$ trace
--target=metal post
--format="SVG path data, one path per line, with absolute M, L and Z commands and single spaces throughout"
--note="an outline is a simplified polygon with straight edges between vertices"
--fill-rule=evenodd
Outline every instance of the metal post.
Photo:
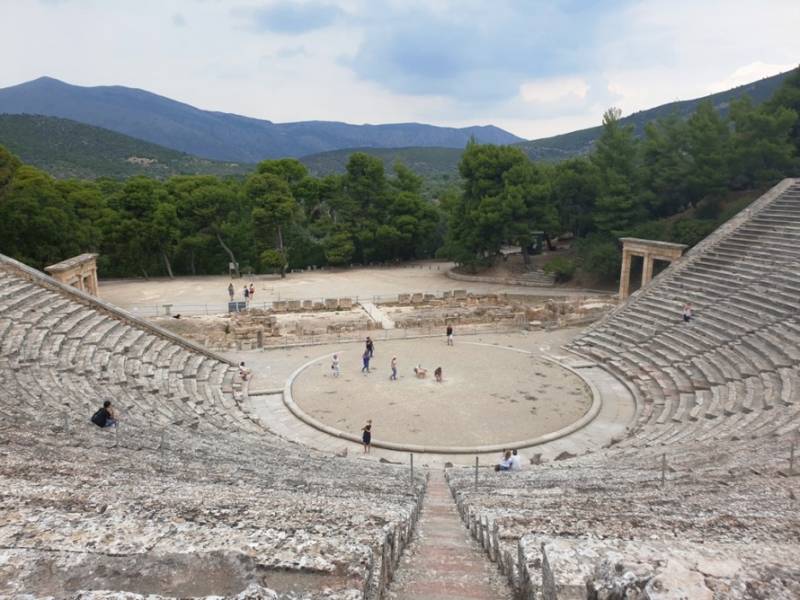
M 479 461 L 479 457 L 477 456 L 476 455 L 475 460 L 474 485 L 476 491 L 478 487 L 478 477 Z
M 665 484 L 666 468 L 666 454 L 664 453 L 662 454 L 661 475 L 661 486 L 662 488 Z
M 410 453 L 410 477 L 411 489 L 413 493 L 414 487 L 414 457 L 413 453 Z

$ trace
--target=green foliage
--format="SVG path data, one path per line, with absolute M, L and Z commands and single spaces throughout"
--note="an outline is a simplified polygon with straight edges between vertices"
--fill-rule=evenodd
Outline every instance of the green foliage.
M 732 156 L 730 161 L 731 171 L 734 175 L 733 185 L 738 189 L 774 183 L 788 173 L 793 172 L 798 168 L 797 151 L 790 137 L 799 115 L 794 111 L 784 106 L 755 108 L 747 98 L 736 101 L 731 106 L 731 119 L 734 127 Z
M 556 282 L 566 282 L 572 279 L 578 266 L 574 260 L 564 257 L 557 257 L 547 262 L 543 267 L 544 272 L 554 275 Z
M 612 108 L 605 112 L 603 119 L 603 132 L 597 142 L 595 150 L 591 158 L 599 174 L 598 195 L 595 202 L 594 225 L 600 233 L 616 235 L 643 219 L 644 209 L 637 194 L 636 181 L 637 158 L 638 146 L 631 126 L 624 126 L 619 123 L 620 113 L 618 109 Z
M 553 231 L 559 227 L 557 211 L 552 203 L 549 179 L 544 171 L 529 161 L 520 150 L 510 147 L 486 146 L 470 143 L 464 153 L 460 167 L 464 182 L 464 191 L 460 197 L 448 199 L 447 204 L 449 227 L 444 249 L 449 257 L 471 269 L 491 261 L 497 255 L 504 244 L 518 244 L 525 247 L 532 243 L 534 230 Z
M 273 249 L 269 249 L 262 252 L 259 256 L 262 267 L 269 271 L 276 271 L 284 273 L 287 266 L 287 261 L 285 255 L 277 250 Z
M 95 179 L 101 177 L 121 178 L 142 175 L 162 179 L 186 173 L 226 176 L 246 174 L 253 169 L 253 164 L 214 161 L 200 158 L 102 128 L 66 119 L 36 115 L 0 114 L 0 143 L 27 163 L 37 166 L 57 178 L 74 178 Z
M 681 219 L 673 223 L 671 232 L 670 241 L 687 245 L 692 246 L 698 243 L 715 230 L 719 224 L 713 220 L 689 219 Z
M 599 280 L 605 282 L 613 282 L 618 280 L 621 266 L 621 253 L 617 242 L 613 239 L 600 234 L 593 234 L 581 240 L 578 245 L 579 264 L 584 272 L 591 274 Z

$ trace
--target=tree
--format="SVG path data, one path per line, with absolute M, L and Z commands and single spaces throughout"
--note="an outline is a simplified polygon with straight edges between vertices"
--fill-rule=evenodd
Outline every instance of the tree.
M 674 114 L 668 117 L 646 125 L 644 138 L 641 144 L 641 164 L 639 168 L 639 178 L 643 202 L 652 216 L 663 217 L 679 212 L 690 202 L 687 186 L 687 178 L 690 168 L 690 158 L 687 148 L 686 123 Z
M 705 197 L 716 198 L 722 195 L 726 189 L 729 178 L 730 138 L 728 126 L 714 109 L 711 101 L 705 101 L 700 103 L 688 120 L 686 129 L 687 147 L 690 163 L 686 177 L 686 189 L 689 201 L 694 206 Z
M 31 166 L 22 165 L 13 169 L 13 177 L 0 196 L 0 251 L 38 268 L 60 261 L 80 253 L 82 249 L 73 233 L 77 228 L 77 220 L 73 211 L 60 192 L 54 180 L 46 174 Z
M 231 246 L 231 232 L 241 229 L 241 223 L 245 217 L 241 213 L 241 202 L 238 201 L 236 189 L 210 176 L 184 176 L 172 178 L 168 183 L 168 187 L 175 200 L 182 233 L 180 249 L 188 253 L 191 273 L 196 273 L 196 257 L 199 252 L 208 251 L 210 258 L 203 271 L 220 271 L 219 258 L 209 248 L 217 244 L 227 257 L 227 261 L 235 265 L 235 275 L 239 277 L 239 272 L 236 248 Z
M 782 177 L 792 174 L 798 168 L 796 149 L 790 137 L 799 115 L 792 110 L 781 106 L 776 108 L 766 107 L 755 108 L 748 96 L 731 102 L 730 117 L 733 124 L 731 168 L 733 175 L 732 185 L 736 188 L 741 188 L 773 184 Z
M 784 80 L 781 86 L 769 101 L 765 104 L 764 108 L 769 112 L 776 112 L 782 108 L 790 110 L 800 115 L 800 67 L 798 67 Z M 790 130 L 789 137 L 795 148 L 795 153 L 800 156 L 800 118 L 794 124 Z
M 269 259 L 272 266 L 277 262 L 281 263 L 281 277 L 285 277 L 288 263 L 284 232 L 291 224 L 293 220 L 299 213 L 298 206 L 292 194 L 288 183 L 280 176 L 270 173 L 252 175 L 245 184 L 245 193 L 252 204 L 252 218 L 256 243 L 261 251 L 260 256 L 264 256 L 264 251 L 274 249 L 281 257 L 280 261 Z
M 581 157 L 560 162 L 553 166 L 549 178 L 551 182 L 551 199 L 558 212 L 560 226 L 565 231 L 569 231 L 578 236 L 584 236 L 592 231 L 594 227 L 593 214 L 596 201 L 599 191 L 599 174 L 597 166 L 591 160 Z
M 599 179 L 599 192 L 595 207 L 594 223 L 599 231 L 613 235 L 643 219 L 644 213 L 641 203 L 636 196 L 636 191 L 637 145 L 631 125 L 623 126 L 618 122 L 622 112 L 616 108 L 611 108 L 603 115 L 603 131 L 591 156 L 592 161 L 598 169 Z
M 448 234 L 445 243 L 447 254 L 454 260 L 474 270 L 478 265 L 490 261 L 499 253 L 501 246 L 512 238 L 520 238 L 523 230 L 515 226 L 515 222 L 526 217 L 527 207 L 524 195 L 519 189 L 508 191 L 505 176 L 516 167 L 519 171 L 512 177 L 514 185 L 524 186 L 526 175 L 524 165 L 528 163 L 527 157 L 519 148 L 504 146 L 480 145 L 471 140 L 466 148 L 458 168 L 464 180 L 464 189 L 459 199 L 450 205 Z

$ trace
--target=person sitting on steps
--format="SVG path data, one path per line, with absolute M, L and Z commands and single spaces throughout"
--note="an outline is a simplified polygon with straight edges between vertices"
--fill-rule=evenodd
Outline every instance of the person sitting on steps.
M 510 471 L 512 467 L 512 454 L 511 450 L 505 450 L 504 457 L 499 464 L 495 465 L 495 471 Z
M 112 408 L 112 404 L 110 400 L 105 400 L 103 405 L 91 418 L 92 423 L 102 428 L 116 427 L 118 423 L 114 409 Z

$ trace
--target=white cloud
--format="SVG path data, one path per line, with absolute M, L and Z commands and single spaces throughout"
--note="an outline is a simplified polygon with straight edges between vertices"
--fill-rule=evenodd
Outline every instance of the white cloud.
M 760 61 L 756 61 L 738 68 L 726 77 L 710 84 L 707 88 L 708 93 L 715 93 L 739 86 L 783 72 L 785 72 L 797 66 L 796 64 L 768 64 Z
M 567 99 L 572 100 L 581 100 L 586 98 L 590 88 L 588 82 L 579 77 L 568 77 L 564 78 L 556 78 L 542 79 L 526 82 L 520 86 L 520 95 L 525 102 L 545 104 L 552 103 Z

